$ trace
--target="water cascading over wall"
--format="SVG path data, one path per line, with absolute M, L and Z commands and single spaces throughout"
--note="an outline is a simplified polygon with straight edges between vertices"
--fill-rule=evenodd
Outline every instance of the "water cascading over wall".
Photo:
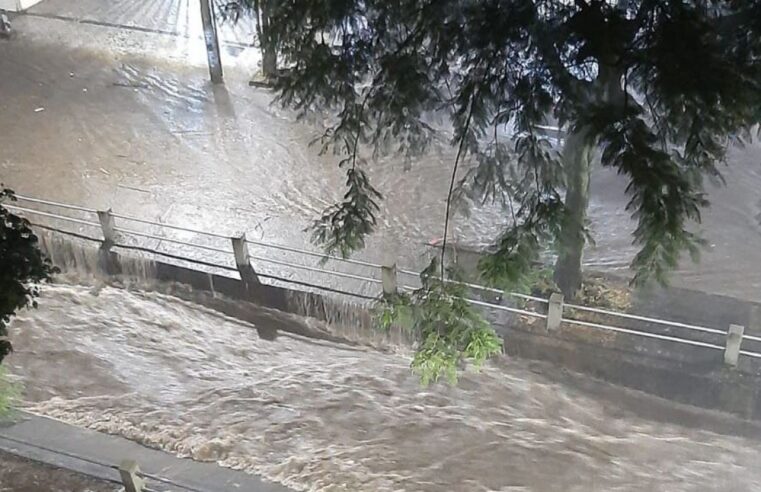
M 347 296 L 330 297 L 313 292 L 301 291 L 273 285 L 263 285 L 248 287 L 239 279 L 158 261 L 146 255 L 123 254 L 94 247 L 93 243 L 42 230 L 38 232 L 41 249 L 61 271 L 58 278 L 73 283 L 94 283 L 96 287 L 105 283 L 111 283 L 121 287 L 160 292 L 212 308 L 230 316 L 254 323 L 263 337 L 275 336 L 274 331 L 281 329 L 308 336 L 325 337 L 361 344 L 384 350 L 405 350 L 413 344 L 410 336 L 397 327 L 386 332 L 376 329 L 369 304 L 357 303 Z M 289 325 L 271 328 L 271 320 L 261 308 L 271 308 L 320 321 L 312 331 L 304 332 Z

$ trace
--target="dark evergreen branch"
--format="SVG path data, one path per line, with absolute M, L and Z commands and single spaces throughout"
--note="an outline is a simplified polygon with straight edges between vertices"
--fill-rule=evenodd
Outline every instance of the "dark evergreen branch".
M 11 318 L 18 310 L 28 307 L 36 308 L 40 290 L 39 283 L 48 279 L 58 271 L 40 251 L 37 237 L 32 230 L 30 224 L 25 218 L 15 215 L 2 205 L 4 201 L 17 201 L 12 190 L 5 188 L 0 184 L 0 363 L 12 350 L 11 342 L 7 338 L 7 327 Z
M 425 153 L 436 131 L 427 123 L 428 117 L 445 116 L 455 135 L 450 144 L 458 149 L 452 171 L 455 181 L 463 157 L 471 155 L 476 163 L 457 187 L 477 202 L 500 196 L 506 204 L 507 228 L 497 237 L 492 254 L 480 263 L 480 273 L 496 286 L 521 280 L 548 245 L 579 234 L 560 234 L 565 214 L 563 161 L 553 147 L 533 129 L 550 121 L 565 129 L 582 130 L 602 154 L 602 164 L 614 168 L 628 180 L 628 209 L 637 225 L 633 237 L 640 250 L 631 263 L 638 283 L 653 277 L 663 282 L 684 253 L 697 254 L 701 239 L 692 232 L 706 203 L 702 184 L 705 177 L 721 179 L 718 169 L 731 142 L 745 138 L 750 128 L 761 119 L 761 5 L 756 0 L 719 0 L 708 2 L 637 0 L 616 3 L 597 0 L 485 0 L 476 2 L 457 0 L 301 0 L 267 3 L 273 8 L 270 25 L 277 40 L 283 68 L 275 83 L 279 103 L 295 108 L 300 116 L 315 111 L 335 117 L 337 122 L 321 137 L 322 149 L 342 155 L 340 166 L 347 170 L 347 190 L 342 202 L 325 211 L 314 227 L 315 238 L 343 255 L 364 244 L 364 235 L 373 231 L 380 195 L 369 183 L 356 148 L 365 145 L 377 156 L 395 152 L 410 157 Z M 458 325 L 431 323 L 431 338 L 421 338 L 421 364 L 437 359 L 437 367 L 450 366 L 461 346 L 441 342 Z M 511 149 L 488 134 L 499 124 L 514 133 Z M 435 308 L 451 312 L 455 302 L 426 303 L 420 319 L 433 320 Z M 444 225 L 447 238 L 455 182 L 451 181 Z M 583 229 L 585 210 L 575 210 L 574 228 Z

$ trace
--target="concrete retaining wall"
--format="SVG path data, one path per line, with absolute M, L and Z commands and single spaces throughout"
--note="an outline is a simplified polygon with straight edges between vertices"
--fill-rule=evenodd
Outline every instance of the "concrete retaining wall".
M 761 379 L 758 375 L 738 370 L 723 367 L 721 353 L 698 349 L 693 351 L 697 357 L 690 361 L 684 352 L 681 360 L 676 360 L 660 351 L 650 351 L 635 347 L 620 338 L 604 345 L 591 340 L 585 341 L 556 334 L 538 333 L 517 325 L 500 327 L 500 331 L 506 341 L 506 348 L 509 355 L 530 359 L 547 361 L 612 383 L 642 391 L 671 400 L 704 408 L 728 412 L 747 419 L 761 420 Z

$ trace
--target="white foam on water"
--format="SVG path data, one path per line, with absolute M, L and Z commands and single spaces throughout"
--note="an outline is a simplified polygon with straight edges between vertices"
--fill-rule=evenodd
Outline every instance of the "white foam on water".
M 10 369 L 25 382 L 29 409 L 75 424 L 119 435 L 178 454 L 252 472 L 301 490 L 327 491 L 558 490 L 758 490 L 761 486 L 761 442 L 641 419 L 613 401 L 599 398 L 534 371 L 521 361 L 503 360 L 479 374 L 467 373 L 457 387 L 438 385 L 424 389 L 409 369 L 409 354 L 384 353 L 365 347 L 278 332 L 274 341 L 259 338 L 256 326 L 162 293 L 130 291 L 104 285 L 95 293 L 87 286 L 61 284 L 46 286 L 39 310 L 23 311 L 10 325 L 16 351 L 8 361 Z M 260 322 L 305 323 L 294 316 L 271 312 Z

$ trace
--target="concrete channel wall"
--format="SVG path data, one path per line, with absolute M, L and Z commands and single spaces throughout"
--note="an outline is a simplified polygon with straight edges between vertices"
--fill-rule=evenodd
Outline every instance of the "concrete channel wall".
M 574 326 L 559 320 L 556 328 L 548 332 L 546 320 L 502 313 L 497 316 L 489 316 L 496 329 L 504 337 L 507 355 L 546 361 L 614 383 L 678 402 L 731 413 L 746 419 L 761 420 L 761 364 L 745 356 L 736 367 L 726 366 L 723 351 L 647 338 L 625 333 L 611 333 Z M 184 290 L 173 289 L 171 293 L 203 304 L 231 316 L 253 322 L 264 338 L 277 336 L 277 330 L 293 331 L 293 326 L 272 326 L 267 323 L 258 323 L 260 316 L 256 305 L 319 319 L 332 325 L 340 324 L 362 336 L 355 337 L 355 341 L 380 346 L 389 343 L 410 343 L 401 333 L 383 334 L 373 329 L 369 305 L 347 302 L 316 293 L 258 283 L 202 271 L 151 259 L 149 268 L 140 269 L 141 273 L 158 281 L 157 289 L 166 290 L 166 286 L 179 284 L 193 288 Z M 108 275 L 128 275 L 134 268 L 135 258 L 131 255 L 102 248 L 96 253 L 99 271 Z M 68 257 L 82 256 L 76 249 L 87 248 L 95 252 L 91 245 L 81 244 L 54 234 L 56 245 L 46 247 L 55 249 L 56 263 L 66 263 L 60 253 L 68 248 Z M 333 336 L 346 340 L 339 329 Z M 303 333 L 312 336 L 329 336 L 324 334 Z

